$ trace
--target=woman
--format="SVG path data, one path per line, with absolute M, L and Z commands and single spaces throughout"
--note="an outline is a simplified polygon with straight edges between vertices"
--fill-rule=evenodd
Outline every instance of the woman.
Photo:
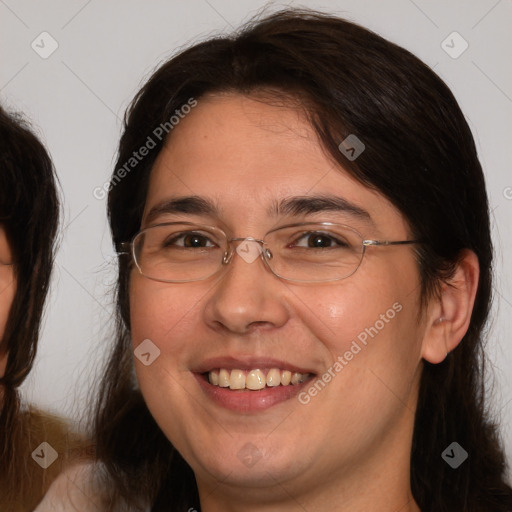
M 59 204 L 56 186 L 56 178 L 50 158 L 44 147 L 20 117 L 9 114 L 0 106 L 0 510 L 12 512 L 34 510 L 55 477 L 59 474 L 68 455 L 67 450 L 77 442 L 76 436 L 69 435 L 65 423 L 57 418 L 20 403 L 18 388 L 31 370 L 35 356 L 44 304 L 48 290 L 53 262 L 59 210 Z
M 409 52 L 352 23 L 313 11 L 284 11 L 251 24 L 233 36 L 212 39 L 186 49 L 161 66 L 140 91 L 129 110 L 109 194 L 109 219 L 119 261 L 117 338 L 101 388 L 95 420 L 95 438 L 99 467 L 86 502 L 100 510 L 253 510 L 506 511 L 512 508 L 512 491 L 506 482 L 506 466 L 498 431 L 486 411 L 482 354 L 483 330 L 490 307 L 492 249 L 485 184 L 471 132 L 451 92 L 435 74 Z M 103 506 L 96 489 L 106 488 Z

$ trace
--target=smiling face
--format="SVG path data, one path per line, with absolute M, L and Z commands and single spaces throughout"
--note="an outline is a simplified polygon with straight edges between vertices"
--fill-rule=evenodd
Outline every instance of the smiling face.
M 9 243 L 4 228 L 0 224 L 0 342 L 2 341 L 9 313 L 14 297 L 16 286 L 13 269 L 12 265 L 5 265 L 12 262 L 12 256 Z M 7 355 L 5 351 L 0 348 L 0 376 L 4 375 L 7 359 Z
M 324 494 L 338 482 L 364 481 L 366 488 L 383 477 L 408 484 L 410 447 L 421 362 L 423 322 L 418 322 L 420 289 L 419 270 L 410 246 L 369 247 L 357 272 L 345 279 L 326 283 L 305 284 L 282 280 L 270 272 L 261 257 L 251 262 L 235 251 L 231 263 L 207 280 L 176 284 L 151 280 L 132 270 L 130 286 L 131 328 L 134 348 L 148 338 L 160 351 L 159 357 L 146 356 L 145 365 L 135 358 L 137 376 L 147 405 L 159 426 L 193 468 L 202 494 L 236 495 L 243 500 L 267 486 L 267 495 L 302 497 Z M 410 240 L 406 219 L 382 195 L 361 185 L 326 156 L 312 128 L 295 108 L 274 106 L 247 96 L 226 94 L 201 98 L 196 108 L 176 127 L 152 170 L 142 227 L 169 222 L 185 221 L 221 228 L 229 238 L 246 237 L 261 239 L 274 227 L 301 222 L 329 222 L 348 225 L 370 240 Z M 285 207 L 301 199 L 302 208 Z M 156 349 L 146 341 L 144 354 Z

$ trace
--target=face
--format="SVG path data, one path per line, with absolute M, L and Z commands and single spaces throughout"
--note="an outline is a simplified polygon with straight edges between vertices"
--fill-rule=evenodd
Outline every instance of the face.
M 2 225 L 0 225 L 0 342 L 2 341 L 9 313 L 14 297 L 16 286 L 12 265 L 4 265 L 12 262 L 12 255 L 5 231 Z M 0 349 L 0 376 L 4 375 L 7 359 L 7 355 L 4 350 Z
M 375 460 L 408 461 L 421 359 L 423 323 L 419 320 L 419 272 L 411 247 L 407 246 L 368 247 L 358 271 L 344 280 L 310 284 L 285 281 L 272 274 L 260 257 L 250 263 L 236 252 L 231 262 L 217 274 L 205 280 L 187 283 L 163 283 L 143 277 L 136 269 L 132 271 L 130 289 L 131 324 L 134 348 L 149 338 L 152 363 L 145 365 L 135 358 L 136 372 L 145 401 L 159 426 L 193 468 L 201 491 L 222 480 L 224 489 L 243 489 L 245 493 L 280 482 L 296 495 L 322 487 L 343 476 L 373 471 Z M 276 226 L 302 222 L 330 222 L 352 226 L 368 240 L 410 240 L 407 223 L 401 214 L 380 194 L 361 185 L 326 155 L 308 123 L 295 108 L 272 105 L 253 97 L 224 94 L 200 99 L 196 108 L 179 123 L 152 170 L 142 227 L 181 220 L 221 228 L 230 238 L 249 237 L 261 239 Z M 342 198 L 351 208 L 329 209 L 320 201 L 300 213 L 271 207 L 296 198 L 328 197 Z M 212 211 L 201 211 L 194 207 L 167 209 L 160 206 L 168 201 L 195 195 L 213 204 Z M 261 390 L 235 389 L 241 381 L 257 383 L 262 374 L 266 385 Z M 227 387 L 209 383 L 209 372 L 217 373 Z M 299 373 L 293 378 L 302 382 L 286 385 L 290 374 Z

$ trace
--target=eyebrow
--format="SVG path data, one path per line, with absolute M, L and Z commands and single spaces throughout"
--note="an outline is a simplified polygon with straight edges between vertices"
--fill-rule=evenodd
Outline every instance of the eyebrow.
M 268 212 L 271 216 L 286 215 L 294 216 L 312 214 L 330 211 L 331 212 L 338 212 L 350 215 L 359 219 L 373 223 L 373 221 L 369 213 L 361 207 L 356 205 L 341 197 L 332 195 L 321 195 L 317 196 L 301 196 L 283 199 L 279 201 L 274 202 Z
M 169 199 L 161 202 L 151 208 L 146 218 L 146 221 L 149 225 L 153 220 L 162 215 L 179 213 L 186 214 L 199 214 L 211 216 L 218 214 L 219 208 L 211 200 L 197 196 L 186 196 Z
M 369 212 L 341 197 L 332 195 L 320 195 L 316 196 L 300 196 L 282 199 L 274 202 L 267 210 L 267 214 L 272 217 L 283 216 L 295 216 L 312 214 L 324 212 L 337 212 L 347 214 L 359 219 L 374 224 Z M 181 214 L 215 216 L 219 214 L 219 207 L 212 200 L 198 196 L 183 196 L 162 201 L 151 208 L 146 218 L 146 223 L 150 224 L 161 215 L 170 214 Z

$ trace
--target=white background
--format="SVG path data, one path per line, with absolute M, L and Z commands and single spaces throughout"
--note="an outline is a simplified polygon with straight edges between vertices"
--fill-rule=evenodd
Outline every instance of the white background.
M 358 22 L 413 52 L 436 71 L 452 89 L 471 125 L 488 182 L 497 262 L 494 311 L 488 351 L 494 364 L 496 377 L 495 408 L 501 416 L 508 457 L 512 462 L 512 280 L 510 263 L 512 254 L 512 155 L 512 2 L 508 0 L 352 0 L 277 3 L 254 0 L 103 1 L 97 0 L 46 1 L 0 0 L 0 99 L 5 105 L 25 113 L 51 152 L 61 182 L 64 201 L 63 228 L 47 315 L 35 367 L 22 391 L 27 400 L 74 418 L 84 411 L 85 399 L 110 342 L 109 330 L 112 301 L 111 287 L 116 275 L 105 210 L 105 201 L 94 198 L 92 190 L 103 185 L 111 174 L 125 108 L 142 83 L 159 64 L 184 45 L 238 26 L 267 4 L 267 12 L 286 5 L 301 5 L 325 10 Z M 455 60 L 441 48 L 441 42 L 455 30 L 470 44 L 467 50 Z M 30 46 L 45 30 L 58 42 L 58 49 L 44 60 Z

